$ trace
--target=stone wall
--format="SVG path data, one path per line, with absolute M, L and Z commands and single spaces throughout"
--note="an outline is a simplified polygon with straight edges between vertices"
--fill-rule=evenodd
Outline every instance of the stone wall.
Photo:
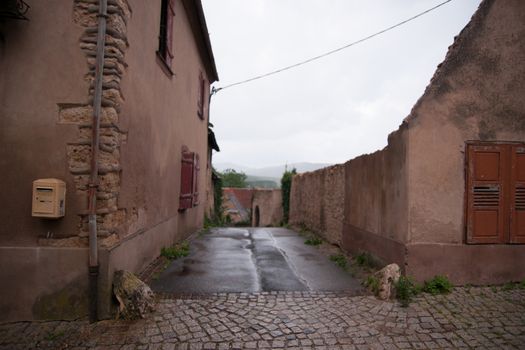
M 303 227 L 318 234 L 331 243 L 341 245 L 342 241 L 343 218 L 344 212 L 344 185 L 345 165 L 336 165 L 330 167 L 311 172 L 295 175 L 293 178 L 290 199 L 290 211 L 289 222 L 292 226 L 299 227 Z
M 121 178 L 120 149 L 127 136 L 118 126 L 120 109 L 124 101 L 121 91 L 121 80 L 126 70 L 125 53 L 128 46 L 127 37 L 127 23 L 131 15 L 131 11 L 126 0 L 115 0 L 108 3 L 108 11 L 105 54 L 103 77 L 102 110 L 100 134 L 99 171 L 99 186 L 97 190 L 97 218 L 99 227 L 98 232 L 99 236 L 106 237 L 113 235 L 118 235 L 120 226 L 126 221 L 126 211 L 118 206 Z M 65 104 L 59 105 L 59 123 L 68 123 L 78 125 L 78 141 L 69 143 L 66 148 L 70 173 L 74 176 L 76 194 L 87 204 L 87 194 L 90 169 L 93 109 L 91 105 L 93 98 L 95 78 L 95 69 L 98 23 L 98 3 L 90 0 L 75 0 L 73 17 L 75 22 L 85 28 L 84 33 L 80 39 L 80 47 L 86 56 L 88 69 L 84 78 L 89 82 L 88 99 L 89 105 Z M 80 213 L 79 236 L 84 237 L 88 236 L 87 210 Z

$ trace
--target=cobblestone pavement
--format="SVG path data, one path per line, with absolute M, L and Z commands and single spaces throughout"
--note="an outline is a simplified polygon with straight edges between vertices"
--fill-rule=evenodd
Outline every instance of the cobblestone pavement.
M 54 349 L 264 349 L 272 348 L 307 349 L 403 349 L 463 348 L 525 349 L 525 290 L 496 290 L 488 288 L 458 288 L 449 295 L 441 296 L 421 295 L 406 309 L 393 302 L 382 302 L 371 296 L 355 296 L 325 292 L 266 292 L 250 294 L 218 294 L 205 297 L 192 297 L 159 300 L 157 311 L 146 319 L 137 321 L 103 321 L 91 325 L 86 322 L 27 322 L 0 325 L 0 349 L 29 349 L 33 348 Z

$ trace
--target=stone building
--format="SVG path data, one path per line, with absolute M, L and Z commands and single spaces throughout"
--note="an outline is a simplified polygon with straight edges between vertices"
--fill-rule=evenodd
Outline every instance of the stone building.
M 294 224 L 305 224 L 351 252 L 368 251 L 388 262 L 397 262 L 407 274 L 422 280 L 438 275 L 446 275 L 455 283 L 487 284 L 521 280 L 525 275 L 522 265 L 525 259 L 525 90 L 525 2 L 518 0 L 484 0 L 470 22 L 455 39 L 443 63 L 439 66 L 426 90 L 398 130 L 389 135 L 387 148 L 372 154 L 360 156 L 336 167 L 294 177 L 292 186 L 290 220 Z M 339 212 L 333 208 L 345 208 Z
M 43 1 L 25 0 L 28 6 L 25 20 L 2 17 L 0 21 L 0 172 L 2 210 L 0 214 L 0 276 L 3 287 L 0 293 L 0 320 L 61 319 L 76 318 L 88 314 L 88 299 L 95 303 L 90 313 L 98 312 L 99 318 L 108 316 L 111 308 L 111 287 L 113 272 L 119 268 L 138 273 L 158 256 L 161 248 L 183 239 L 202 227 L 206 203 L 211 195 L 211 150 L 208 145 L 208 117 L 209 87 L 218 77 L 200 0 L 105 0 Z M 53 219 L 32 216 L 32 184 L 35 179 L 60 179 L 66 184 L 65 216 Z M 25 3 L 18 0 L 7 0 L 0 5 L 1 14 L 13 3 Z

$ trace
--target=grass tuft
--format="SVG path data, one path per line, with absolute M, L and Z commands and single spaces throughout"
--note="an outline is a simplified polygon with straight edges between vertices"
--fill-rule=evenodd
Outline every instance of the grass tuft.
M 421 286 L 415 283 L 415 282 L 411 277 L 402 275 L 399 279 L 397 283 L 395 284 L 396 296 L 402 307 L 408 307 L 413 298 L 418 295 L 421 291 Z
M 441 294 L 445 294 L 449 293 L 453 290 L 453 286 L 446 276 L 437 275 L 433 279 L 424 282 L 423 291 L 434 295 Z
M 161 250 L 161 256 L 162 256 L 170 260 L 175 260 L 179 258 L 188 256 L 189 254 L 189 243 L 186 241 L 182 242 L 170 247 L 163 247 Z
M 334 262 L 335 262 L 335 264 L 344 269 L 348 268 L 347 267 L 347 262 L 346 257 L 342 254 L 335 254 L 330 256 L 330 260 Z
M 323 242 L 323 240 L 317 237 L 310 237 L 304 241 L 304 244 L 313 246 L 317 246 L 322 244 Z

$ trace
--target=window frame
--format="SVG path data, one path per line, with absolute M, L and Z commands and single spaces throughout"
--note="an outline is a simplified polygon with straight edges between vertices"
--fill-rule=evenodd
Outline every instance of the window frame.
M 157 59 L 163 71 L 170 77 L 174 75 L 172 68 L 172 62 L 174 57 L 173 52 L 173 25 L 175 14 L 175 0 L 161 0 L 159 32 L 159 38 L 158 49 L 156 52 Z

